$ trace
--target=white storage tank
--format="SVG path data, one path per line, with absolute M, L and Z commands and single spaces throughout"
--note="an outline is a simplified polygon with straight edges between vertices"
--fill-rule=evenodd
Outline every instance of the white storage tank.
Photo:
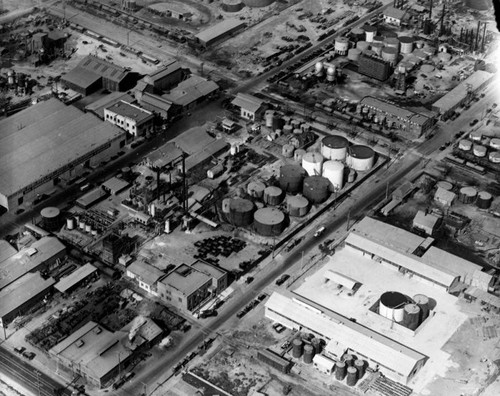
M 471 141 L 466 139 L 461 139 L 459 143 L 459 149 L 465 151 L 470 151 L 472 148 L 472 143 Z
M 309 176 L 321 175 L 322 166 L 323 162 L 323 156 L 318 152 L 306 152 L 302 158 L 302 167 L 305 169 Z
M 267 110 L 265 113 L 265 126 L 268 128 L 272 128 L 273 124 L 274 111 L 272 110 Z
M 327 70 L 327 81 L 332 82 L 335 80 L 336 69 L 334 65 L 330 66 L 329 66 Z
M 400 42 L 398 38 L 394 37 L 387 37 L 384 41 L 385 47 L 389 47 L 394 48 L 399 52 L 400 48 Z
M 349 40 L 345 37 L 337 37 L 335 40 L 334 48 L 336 53 L 340 55 L 346 55 L 349 48 Z
M 499 163 L 500 163 L 500 152 L 496 151 L 495 152 L 491 152 L 488 157 L 489 161 L 496 164 Z
M 276 206 L 280 204 L 282 202 L 283 198 L 283 191 L 281 188 L 274 186 L 270 186 L 265 188 L 264 193 L 264 201 L 267 205 Z
M 489 145 L 492 149 L 499 150 L 500 148 L 500 139 L 498 138 L 492 138 L 489 143 Z
M 486 147 L 478 144 L 474 144 L 473 149 L 473 154 L 477 157 L 485 157 L 487 153 L 487 151 Z
M 402 293 L 391 291 L 389 291 L 382 294 L 380 299 L 379 308 L 379 314 L 384 317 L 398 323 L 402 322 L 404 318 L 404 306 L 410 302 L 410 299 Z
M 480 141 L 482 138 L 482 133 L 480 131 L 476 130 L 477 131 L 472 131 L 469 135 L 470 139 L 474 141 Z
M 381 53 L 381 57 L 392 65 L 393 65 L 397 62 L 398 56 L 398 51 L 396 48 L 387 46 L 382 49 Z
M 400 52 L 403 54 L 411 54 L 413 50 L 414 41 L 413 37 L 407 36 L 401 36 L 399 37 L 400 47 Z
M 356 62 L 358 61 L 362 51 L 356 48 L 353 48 L 348 51 L 348 55 L 347 56 L 349 60 Z
M 73 230 L 75 227 L 75 219 L 71 217 L 69 218 L 67 218 L 67 229 L 69 230 Z
M 354 145 L 348 149 L 347 161 L 346 162 L 349 167 L 357 171 L 365 171 L 369 170 L 373 167 L 375 158 L 375 154 L 374 150 L 367 146 L 361 145 Z
M 374 38 L 377 34 L 377 28 L 373 26 L 367 25 L 366 24 L 363 28 L 365 32 L 365 38 L 367 42 L 373 42 Z
M 331 183 L 334 190 L 340 190 L 343 186 L 344 166 L 342 162 L 330 160 L 323 163 L 323 177 L 327 178 Z
M 295 149 L 293 145 L 289 144 L 285 144 L 282 148 L 282 155 L 286 158 L 291 158 L 293 157 L 294 149 Z
M 347 153 L 347 149 L 349 145 L 349 141 L 345 137 L 338 135 L 331 135 L 323 138 L 321 144 L 321 153 L 325 159 L 331 160 L 344 161 Z
M 382 49 L 384 48 L 384 44 L 379 42 L 373 42 L 371 45 L 371 49 L 377 56 L 381 56 Z
M 300 164 L 304 155 L 307 152 L 303 149 L 296 149 L 294 153 L 294 161 Z

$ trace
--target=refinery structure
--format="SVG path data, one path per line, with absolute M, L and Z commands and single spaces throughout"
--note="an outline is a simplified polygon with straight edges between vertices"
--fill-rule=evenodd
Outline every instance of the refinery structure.
M 146 1 L 77 0 L 53 3 L 0 1 L 0 356 L 0 376 L 20 394 L 59 395 L 131 394 L 145 396 L 206 394 L 319 396 L 333 394 L 387 396 L 473 394 L 480 388 L 486 396 L 500 393 L 495 352 L 499 337 L 500 285 L 500 152 L 498 76 L 499 41 L 490 1 L 398 0 L 296 0 Z

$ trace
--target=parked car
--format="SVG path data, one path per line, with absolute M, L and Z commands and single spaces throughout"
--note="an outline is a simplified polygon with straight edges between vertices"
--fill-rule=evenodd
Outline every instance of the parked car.
M 14 351 L 17 353 L 22 355 L 23 353 L 26 349 L 25 347 L 18 347 L 14 348 Z
M 213 309 L 209 309 L 200 312 L 199 318 L 207 318 L 213 316 L 217 316 L 217 311 Z
M 477 124 L 478 123 L 478 119 L 474 119 L 474 120 L 470 122 L 470 126 L 473 126 Z
M 283 325 L 279 323 L 276 323 L 272 326 L 273 328 L 277 333 L 281 333 L 286 329 Z
M 29 360 L 33 360 L 33 358 L 37 355 L 33 352 L 24 351 L 21 355 Z
M 276 280 L 275 284 L 279 286 L 280 286 L 286 282 L 290 277 L 291 276 L 287 274 L 283 274 L 278 280 Z
M 239 312 L 238 312 L 236 316 L 238 317 L 236 318 L 241 318 L 246 315 L 247 312 L 243 310 Z
M 314 237 L 318 237 L 325 231 L 325 227 L 324 226 L 320 226 L 322 227 L 318 228 L 314 234 Z
M 246 278 L 246 283 L 249 284 L 252 282 L 253 282 L 254 278 L 250 276 Z

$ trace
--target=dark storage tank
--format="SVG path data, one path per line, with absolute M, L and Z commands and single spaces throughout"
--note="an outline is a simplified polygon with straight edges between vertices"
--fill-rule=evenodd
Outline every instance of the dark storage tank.
M 286 200 L 288 215 L 296 217 L 303 217 L 308 213 L 309 209 L 309 201 L 304 197 L 300 195 L 295 196 L 288 196 Z
M 335 372 L 335 376 L 336 380 L 341 381 L 345 378 L 346 374 L 347 366 L 344 362 L 338 362 L 336 363 Z
M 304 179 L 303 188 L 303 194 L 311 203 L 316 204 L 322 203 L 327 200 L 330 192 L 330 182 L 328 179 L 321 176 L 309 176 Z
M 230 217 L 232 225 L 243 227 L 252 224 L 253 220 L 254 206 L 252 202 L 248 200 L 239 198 L 236 198 L 230 201 Z
M 279 209 L 271 207 L 267 207 L 265 208 L 259 209 L 255 212 L 254 217 L 254 228 L 257 233 L 264 236 L 276 236 L 280 234 L 284 230 L 285 226 L 285 217 L 283 213 Z
M 279 182 L 281 189 L 287 192 L 292 193 L 296 193 L 301 191 L 304 179 L 306 175 L 306 171 L 302 167 L 298 165 L 283 165 L 280 170 L 280 177 Z
M 303 359 L 304 363 L 309 364 L 310 364 L 313 362 L 314 352 L 314 348 L 312 345 L 308 344 L 304 346 L 304 352 Z
M 295 338 L 292 342 L 292 356 L 295 358 L 300 358 L 301 355 L 302 357 L 303 349 L 303 341 L 299 338 Z

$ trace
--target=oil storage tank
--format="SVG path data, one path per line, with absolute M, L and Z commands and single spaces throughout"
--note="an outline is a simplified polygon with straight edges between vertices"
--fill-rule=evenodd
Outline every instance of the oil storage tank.
M 398 38 L 396 37 L 387 37 L 384 39 L 384 43 L 385 47 L 388 47 L 395 48 L 398 53 L 400 49 L 400 42 Z
M 349 49 L 347 57 L 348 57 L 348 59 L 354 62 L 360 61 L 359 60 L 359 58 L 361 54 L 361 50 L 357 48 L 351 48 L 353 49 Z
M 380 299 L 379 306 L 379 313 L 380 315 L 396 322 L 401 323 L 404 319 L 404 306 L 410 302 L 409 298 L 400 292 L 389 291 L 382 294 Z
M 302 159 L 304 155 L 307 152 L 303 149 L 296 149 L 294 153 L 294 161 L 300 164 L 302 163 Z
M 484 191 L 482 191 L 478 193 L 476 203 L 477 207 L 481 209 L 488 209 L 491 205 L 493 198 L 492 194 L 489 194 L 491 193 Z
M 453 184 L 447 181 L 446 181 L 442 180 L 444 181 L 439 181 L 436 185 L 436 186 L 445 190 L 450 191 L 453 189 Z
M 492 152 L 490 152 L 488 156 L 489 161 L 496 164 L 500 163 L 500 152 L 496 151 Z
M 295 358 L 299 358 L 302 356 L 303 350 L 303 341 L 299 338 L 295 338 L 292 342 L 292 356 Z
M 331 183 L 334 190 L 338 190 L 343 187 L 344 165 L 339 161 L 326 161 L 323 165 L 323 177 L 327 178 Z
M 381 54 L 381 58 L 393 65 L 395 65 L 397 61 L 398 57 L 398 51 L 397 49 L 393 47 L 386 46 L 382 49 Z
M 266 187 L 264 183 L 259 181 L 253 181 L 249 183 L 247 187 L 247 191 L 248 195 L 254 198 L 262 198 Z
M 309 209 L 309 201 L 304 197 L 300 195 L 295 196 L 288 196 L 286 200 L 288 215 L 296 217 L 303 217 L 308 213 Z
M 309 176 L 304 179 L 303 190 L 303 194 L 311 203 L 316 204 L 322 203 L 328 199 L 330 188 L 330 181 L 322 176 Z
M 346 162 L 349 167 L 357 171 L 365 171 L 369 170 L 373 167 L 375 159 L 375 154 L 374 150 L 367 146 L 363 145 L 353 145 L 348 149 L 348 153 Z
M 280 188 L 285 191 L 289 193 L 296 193 L 301 191 L 303 187 L 303 183 L 305 176 L 306 178 L 307 172 L 301 166 L 297 165 L 285 165 L 280 168 L 280 176 L 279 180 Z
M 342 362 L 338 362 L 336 363 L 335 372 L 335 376 L 336 380 L 341 381 L 345 378 L 347 370 L 347 366 L 346 363 Z
M 282 147 L 282 155 L 286 158 L 292 158 L 295 150 L 294 146 L 290 144 L 284 144 Z
M 413 50 L 414 41 L 413 37 L 407 36 L 400 36 L 399 38 L 400 48 L 400 52 L 403 54 L 411 54 Z
M 249 200 L 240 198 L 236 198 L 231 200 L 230 205 L 230 217 L 232 225 L 244 227 L 252 224 L 254 217 L 254 204 Z
M 358 378 L 361 379 L 364 375 L 366 370 L 366 366 L 365 361 L 361 359 L 357 359 L 354 363 L 354 366 L 357 370 L 358 374 Z
M 264 193 L 264 202 L 268 205 L 276 206 L 280 204 L 282 202 L 283 198 L 283 191 L 281 188 L 274 186 L 270 186 L 265 188 Z
M 490 0 L 466 0 L 466 3 L 465 1 L 466 6 L 472 9 L 480 11 L 485 11 L 492 7 L 492 1 Z
M 302 166 L 308 174 L 310 176 L 317 175 L 321 175 L 322 166 L 323 162 L 323 156 L 318 152 L 312 151 L 314 152 L 308 152 L 302 156 Z
M 421 323 L 426 320 L 429 315 L 430 309 L 429 303 L 429 299 L 426 295 L 422 294 L 418 294 L 413 297 L 413 300 L 416 305 L 417 304 L 420 309 L 420 313 L 419 322 Z
M 472 143 L 471 141 L 466 139 L 461 139 L 459 143 L 459 149 L 463 151 L 470 151 L 472 148 Z
M 357 371 L 356 367 L 352 366 L 348 366 L 350 367 L 347 367 L 347 373 L 346 384 L 349 386 L 355 386 L 355 385 L 357 381 Z
M 312 364 L 314 355 L 314 348 L 312 345 L 308 344 L 304 346 L 304 352 L 303 359 L 304 363 L 308 364 Z
M 338 135 L 331 135 L 323 138 L 321 144 L 321 153 L 325 159 L 330 160 L 344 161 L 346 157 L 347 153 L 347 149 L 349 145 L 349 141 L 345 137 Z
M 373 42 L 371 45 L 371 49 L 377 56 L 381 56 L 382 49 L 384 48 L 384 44 L 379 42 Z
M 500 139 L 498 138 L 492 138 L 489 143 L 489 145 L 492 149 L 499 150 L 500 148 Z
M 247 6 L 251 8 L 257 8 L 264 7 L 268 6 L 274 2 L 274 0 L 243 0 L 243 3 Z
M 486 147 L 478 144 L 474 144 L 473 147 L 473 152 L 474 156 L 479 157 L 485 157 L 487 153 L 487 151 Z
M 404 308 L 404 317 L 403 324 L 408 328 L 412 330 L 414 330 L 418 327 L 420 323 L 419 321 L 421 313 L 420 312 L 420 308 L 417 304 L 411 303 L 410 304 L 406 304 Z
M 459 201 L 465 204 L 469 204 L 474 202 L 477 196 L 477 190 L 473 187 L 468 186 L 460 189 L 459 194 Z
M 285 216 L 283 212 L 276 208 L 272 207 L 266 207 L 257 210 L 254 214 L 254 228 L 257 233 L 263 236 L 276 236 L 282 233 L 285 227 Z
M 226 12 L 239 12 L 245 6 L 241 0 L 223 0 L 222 5 L 222 9 Z
M 374 37 L 377 35 L 377 28 L 373 26 L 367 25 L 366 24 L 363 28 L 363 29 L 365 32 L 365 40 L 370 43 L 373 42 Z
M 362 28 L 358 27 L 356 27 L 351 30 L 351 37 L 357 41 L 360 40 L 364 39 L 366 34 L 365 35 L 365 31 Z
M 59 228 L 60 224 L 60 210 L 56 207 L 47 207 L 43 209 L 40 212 L 42 220 L 42 227 L 47 231 L 55 231 Z
M 356 44 L 356 48 L 363 52 L 364 51 L 369 49 L 370 47 L 370 43 L 366 41 L 358 41 Z
M 470 132 L 469 136 L 471 140 L 475 141 L 476 142 L 481 141 L 482 137 L 482 132 L 478 130 L 477 130 Z
M 349 48 L 349 42 L 348 38 L 340 36 L 335 39 L 334 49 L 337 54 L 342 55 L 346 55 Z

